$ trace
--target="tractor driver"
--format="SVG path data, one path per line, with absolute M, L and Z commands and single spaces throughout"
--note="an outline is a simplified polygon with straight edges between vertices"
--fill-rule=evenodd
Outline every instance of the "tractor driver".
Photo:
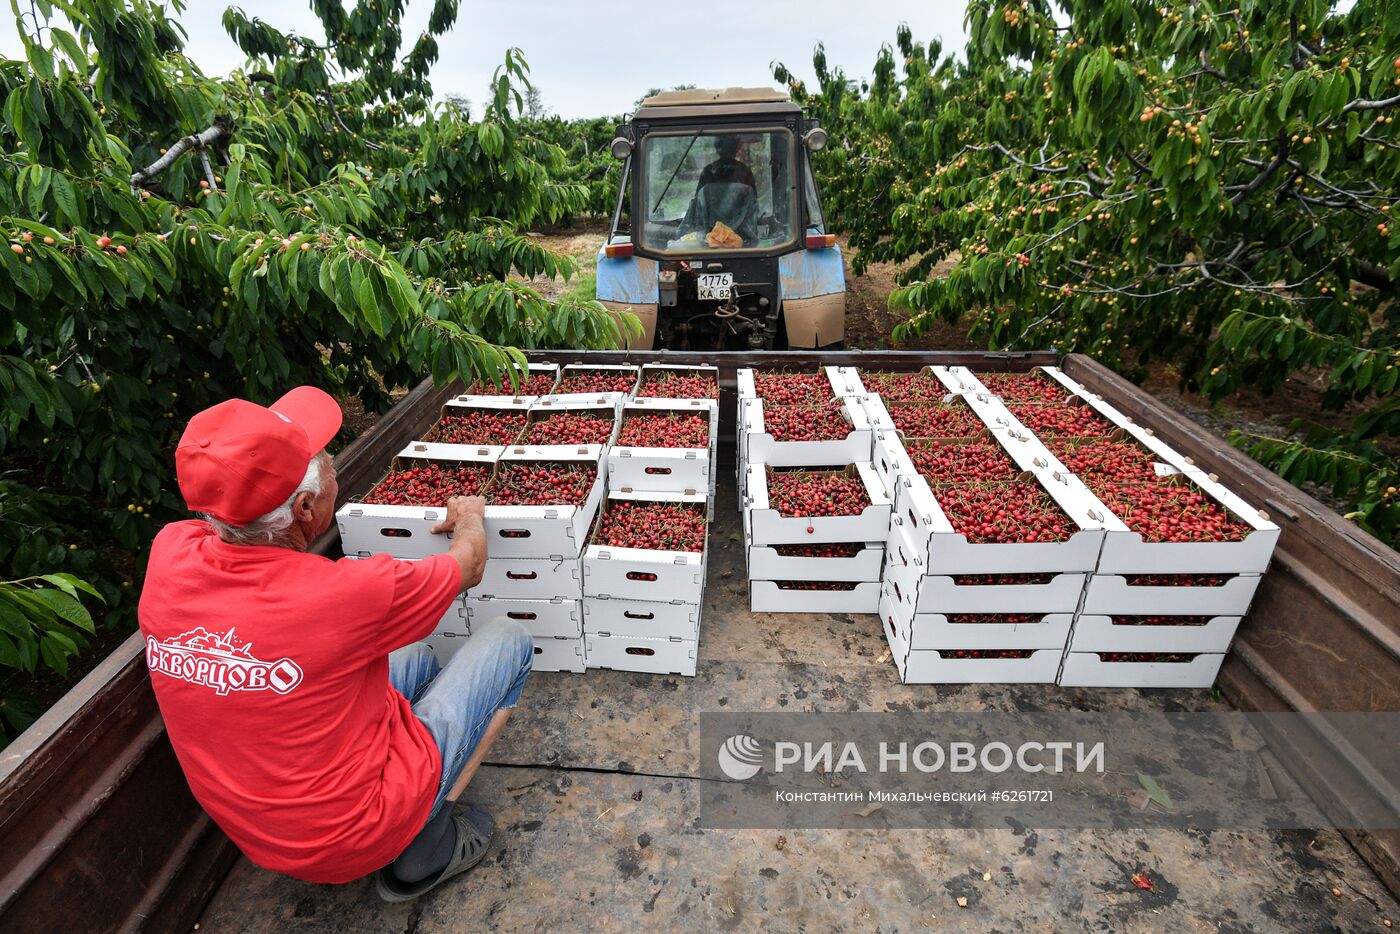
M 703 169 L 697 187 L 697 191 L 712 183 L 721 182 L 734 182 L 741 183 L 756 191 L 756 183 L 752 172 L 748 166 L 737 158 L 740 142 L 738 136 L 730 134 L 717 137 L 715 143 L 716 159 Z
M 730 229 L 723 235 L 728 238 L 737 236 L 745 247 L 752 246 L 757 240 L 757 194 L 755 180 L 751 169 L 737 158 L 740 143 L 737 135 L 727 134 L 715 138 L 716 159 L 702 170 L 692 202 L 682 223 L 682 229 L 697 232 L 713 247 L 721 244 L 714 239 L 723 228 L 715 227 L 719 222 Z M 726 246 L 739 246 L 739 243 L 725 243 Z

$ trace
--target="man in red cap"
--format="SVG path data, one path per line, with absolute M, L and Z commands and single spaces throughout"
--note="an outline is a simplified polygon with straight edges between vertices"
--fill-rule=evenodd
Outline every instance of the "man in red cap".
M 154 688 L 172 744 L 198 802 L 249 858 L 261 866 L 313 882 L 345 882 L 375 872 L 379 894 L 391 902 L 413 898 L 481 861 L 495 825 L 480 807 L 455 805 L 515 706 L 533 657 L 533 640 L 519 624 L 501 618 L 481 627 L 443 669 L 418 639 L 433 631 L 459 593 L 480 582 L 487 554 L 481 497 L 453 497 L 436 532 L 452 535 L 447 552 L 419 561 L 329 559 L 307 553 L 308 545 L 331 525 L 337 492 L 335 471 L 324 449 L 342 425 L 340 408 L 329 395 L 312 387 L 297 387 L 269 407 L 231 399 L 193 416 L 175 451 L 178 484 L 188 507 L 204 518 L 170 523 L 154 541 L 138 612 Z

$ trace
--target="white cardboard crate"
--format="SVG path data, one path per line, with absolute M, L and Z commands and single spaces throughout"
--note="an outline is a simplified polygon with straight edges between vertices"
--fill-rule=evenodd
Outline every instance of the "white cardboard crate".
M 755 545 L 851 542 L 862 543 L 883 540 L 887 535 L 890 518 L 890 502 L 868 461 L 848 466 L 861 480 L 870 502 L 859 515 L 804 517 L 784 516 L 768 506 L 767 464 L 750 462 L 747 466 L 743 504 L 745 537 Z
M 765 429 L 763 399 L 753 400 L 742 407 L 742 419 L 739 429 L 740 456 L 745 460 L 762 462 L 774 466 L 834 466 L 869 461 L 874 437 L 861 401 L 844 396 L 840 401 L 840 410 L 851 428 L 845 438 L 833 440 L 803 441 L 777 441 Z
M 585 634 L 587 666 L 594 668 L 603 668 L 626 671 L 693 676 L 696 670 L 697 641 L 690 640 L 650 638 L 620 635 Z
M 762 580 L 750 580 L 750 612 L 779 613 L 822 613 L 873 614 L 878 612 L 880 582 L 855 582 L 852 590 L 799 590 L 780 589 L 778 581 Z
M 652 372 L 666 370 L 710 376 L 715 382 L 715 394 L 706 398 L 713 401 L 717 404 L 719 396 L 719 372 L 717 367 L 708 365 L 690 365 L 646 363 L 642 365 L 640 378 L 635 394 L 636 399 L 671 399 L 675 397 L 661 397 L 649 396 L 645 394 L 645 388 L 647 375 Z
M 883 434 L 896 432 L 896 428 L 890 416 L 884 400 L 878 395 L 868 394 L 861 397 L 861 403 L 867 419 L 876 438 Z
M 863 397 L 866 401 L 875 400 L 885 401 L 884 394 L 871 386 L 866 385 L 865 374 L 857 367 L 846 367 L 848 394 Z M 937 377 L 932 366 L 924 366 L 914 371 L 890 370 L 876 367 L 870 369 L 869 373 L 891 373 L 903 376 L 918 376 L 929 381 L 936 397 L 946 397 L 949 393 L 947 386 Z M 888 400 L 892 401 L 914 401 L 912 400 Z
M 950 676 L 960 681 L 974 676 L 977 680 L 1010 677 L 1029 677 L 1040 683 L 1053 683 L 1072 617 L 1069 613 L 1049 616 L 1034 630 L 1030 626 L 951 624 L 953 640 L 937 644 L 944 637 L 938 624 L 919 629 L 921 622 L 943 618 L 920 615 L 911 619 L 901 617 L 893 590 L 887 585 L 882 588 L 879 612 L 882 627 L 901 677 L 911 683 L 935 683 Z M 1031 650 L 1035 653 L 1026 659 L 966 659 L 946 658 L 938 653 L 960 648 L 975 650 Z M 992 631 L 987 633 L 984 644 L 960 644 L 980 639 L 976 633 L 961 630 L 1014 629 L 1025 639 L 1014 644 L 1006 644 L 1008 633 Z M 1006 666 L 987 665 L 986 662 L 1008 662 Z
M 582 560 L 584 596 L 620 599 L 698 603 L 702 602 L 707 563 L 708 523 L 704 552 L 665 551 L 618 547 L 587 543 Z M 605 512 L 611 502 L 633 502 L 694 505 L 704 512 L 708 497 L 702 494 L 613 491 L 608 494 L 602 508 Z
M 1089 577 L 1083 608 L 1084 613 L 1102 615 L 1187 615 L 1242 616 L 1247 613 L 1261 578 L 1259 574 L 1228 575 L 1224 584 L 1219 586 L 1130 585 L 1124 576 L 1112 574 L 1096 574 Z
M 910 645 L 910 627 L 912 623 L 912 616 L 905 616 L 899 611 L 893 591 L 888 582 L 882 582 L 879 602 L 877 606 L 878 619 L 902 679 Z
M 993 444 L 1002 448 L 1015 466 L 1026 475 L 1021 479 L 1029 479 L 1047 472 L 1067 473 L 1062 465 L 1046 447 L 1033 437 L 1013 430 L 986 432 L 983 437 L 956 442 L 959 444 Z M 873 445 L 872 464 L 886 491 L 893 498 L 896 494 L 899 477 L 918 475 L 909 448 L 916 445 L 945 443 L 928 439 L 904 439 L 896 432 L 885 432 L 877 435 Z
M 535 637 L 532 671 L 583 673 L 586 669 L 584 638 Z
M 1061 686 L 1088 687 L 1133 687 L 1208 688 L 1213 685 L 1225 654 L 1202 653 L 1185 662 L 1106 662 L 1095 652 L 1070 652 L 1065 655 L 1058 682 Z
M 1099 568 L 1100 573 L 1193 573 L 1197 574 L 1262 573 L 1267 570 L 1280 533 L 1279 528 L 1222 485 L 1196 470 L 1180 473 L 1181 482 L 1190 482 L 1229 511 L 1234 516 L 1252 528 L 1241 541 L 1203 542 L 1145 542 L 1139 533 L 1123 528 L 1109 530 Z M 1101 507 L 1106 514 L 1112 515 L 1105 505 Z
M 951 377 L 962 387 L 961 391 L 971 394 L 988 396 L 1003 401 L 1008 401 L 989 387 L 974 373 L 966 367 L 949 367 Z M 1078 384 L 1067 378 L 1057 367 L 1037 366 L 1025 371 L 1005 374 L 1027 376 L 1040 371 L 1049 380 L 1060 383 L 1065 389 L 1060 401 L 1067 399 L 1074 393 Z
M 351 502 L 341 507 L 335 514 L 344 554 L 353 557 L 365 557 L 381 553 L 404 559 L 418 559 L 445 552 L 450 546 L 450 534 L 434 535 L 430 530 L 446 516 L 445 506 L 398 506 Z M 415 442 L 398 454 L 391 469 L 409 466 L 414 462 L 454 462 L 494 469 L 502 454 L 502 448 L 488 447 L 467 449 L 463 446 Z
M 1184 482 L 1189 482 L 1253 530 L 1240 542 L 1143 542 L 1139 534 L 1126 529 L 1110 535 L 1104 551 L 1102 571 L 1128 573 L 1261 573 L 1267 569 L 1279 536 L 1279 527 L 1266 518 L 1264 513 L 1227 488 L 1188 457 L 1181 454 L 1098 396 L 1089 392 L 1057 368 L 1047 366 L 1044 371 L 1164 463 L 1175 469 Z
M 668 639 L 673 638 L 694 641 L 698 640 L 702 609 L 699 603 L 643 601 L 594 597 L 585 597 L 583 603 L 583 629 L 586 634 L 610 635 Z
M 894 525 L 887 547 L 884 578 L 893 588 L 902 615 L 908 620 L 919 614 L 938 613 L 1074 613 L 1078 611 L 1088 574 L 1076 572 L 1024 572 L 1029 573 L 1053 573 L 1047 583 L 991 584 L 958 584 L 950 574 L 929 574 L 926 559 Z
M 1052 379 L 1064 386 L 1071 399 L 1081 400 L 1095 411 L 1153 453 L 1163 462 L 1174 466 L 1181 470 L 1197 468 L 1192 458 L 1183 455 L 1157 437 L 1153 431 L 1140 426 L 1129 416 L 1066 375 L 1058 367 L 1043 367 L 1044 372 Z
M 1022 650 L 1030 653 L 1027 657 L 1014 659 L 994 658 L 961 658 L 947 657 L 938 650 L 911 650 L 902 664 L 896 659 L 903 682 L 913 684 L 973 683 L 1055 683 L 1063 654 L 1061 649 Z
M 956 532 L 927 483 L 918 475 L 906 475 L 897 480 L 893 515 L 902 527 L 909 545 L 923 556 L 932 574 L 1021 573 L 1092 571 L 1098 566 L 1105 533 L 1105 514 L 1093 511 L 1096 500 L 1081 488 L 1040 475 L 1021 482 L 1033 483 L 1048 494 L 1078 529 L 1067 540 L 1058 542 L 972 543 L 961 533 Z
M 497 471 L 508 469 L 509 464 L 534 462 L 592 464 L 598 472 L 582 505 L 518 506 L 488 505 L 485 510 L 485 529 L 488 542 L 488 554 L 494 557 L 576 558 L 581 555 L 587 534 L 603 498 L 604 480 L 600 462 L 602 447 L 590 446 L 571 454 L 543 457 L 518 449 L 509 449 L 502 455 Z
M 487 557 L 481 582 L 466 592 L 467 598 L 480 599 L 486 598 L 527 600 L 548 600 L 556 598 L 578 601 L 582 596 L 582 575 L 579 559 L 561 557 L 543 558 Z
M 748 544 L 745 551 L 748 578 L 761 580 L 834 581 L 878 582 L 881 578 L 884 559 L 884 543 L 866 543 L 860 545 L 859 551 L 851 557 L 817 557 L 779 554 L 777 546 L 763 546 Z
M 470 612 L 467 599 L 459 594 L 452 602 L 449 608 L 439 622 L 436 632 L 451 632 L 458 633 L 464 636 L 470 634 Z
M 550 374 L 554 380 L 554 385 L 558 382 L 559 365 L 554 363 L 530 363 L 527 370 L 531 374 Z M 512 395 L 508 393 L 493 398 L 512 398 L 532 402 L 549 394 L 547 393 L 539 393 Z M 465 398 L 481 397 L 493 397 L 478 391 L 477 393 L 469 393 L 464 395 Z M 509 381 L 504 379 L 502 389 L 509 390 Z M 473 388 L 481 389 L 479 387 L 468 387 Z
M 899 477 L 915 474 L 909 454 L 898 433 L 893 430 L 877 434 L 873 444 L 872 467 L 888 497 L 893 501 L 896 491 L 896 485 Z
M 460 395 L 446 401 L 441 409 L 438 422 L 434 424 L 427 434 L 431 434 L 445 417 L 468 417 L 475 413 L 488 413 L 526 415 L 533 404 L 533 397 L 488 396 L 482 395 Z M 501 450 L 507 445 L 464 445 L 442 442 L 428 442 L 438 444 L 445 448 L 461 448 L 472 450 L 483 448 Z M 512 441 L 518 440 L 519 433 Z
M 583 612 L 581 600 L 556 598 L 548 600 L 488 598 L 469 599 L 465 600 L 468 623 L 480 627 L 483 622 L 502 617 L 521 623 L 536 639 L 553 638 L 579 639 L 583 631 Z
M 1070 651 L 1081 652 L 1117 652 L 1226 653 L 1242 619 L 1237 616 L 1213 616 L 1201 625 L 1131 625 L 1114 622 L 1114 616 L 1083 614 L 1075 621 L 1069 645 Z M 1186 617 L 1168 617 L 1173 620 Z
M 985 387 L 979 382 L 968 368 L 964 366 L 931 366 L 930 370 L 947 388 L 950 395 L 960 395 L 981 393 L 986 394 Z
M 582 445 L 575 444 L 567 445 L 517 444 L 506 446 L 505 450 L 515 453 L 527 453 L 535 457 L 544 458 L 598 447 L 600 459 L 616 437 L 618 429 L 618 413 L 621 399 L 612 401 L 592 397 L 586 401 L 566 399 L 562 397 L 546 397 L 531 405 L 527 414 L 526 433 L 536 422 L 560 413 L 593 413 L 605 419 L 610 413 L 612 420 L 612 429 L 607 441 L 598 444 Z
M 912 650 L 965 649 L 1052 649 L 1063 651 L 1068 643 L 1074 614 L 1070 613 L 1043 614 L 1034 622 L 1012 623 L 953 623 L 945 614 L 917 614 L 909 626 Z
M 457 652 L 467 644 L 470 637 L 469 633 L 455 630 L 445 630 L 433 633 L 420 641 L 427 645 L 433 653 L 439 665 L 445 666 Z
M 957 395 L 941 401 L 908 400 L 898 401 L 883 400 L 875 396 L 864 397 L 861 401 L 868 421 L 876 437 L 893 432 L 904 438 L 914 438 L 932 440 L 963 438 L 981 438 L 984 432 L 1006 430 L 1009 426 L 1005 418 L 994 404 L 988 399 L 976 399 L 974 405 L 974 397 Z M 949 406 L 967 409 L 979 424 L 975 424 L 962 434 L 935 435 L 912 434 L 899 427 L 894 416 L 904 408 L 912 409 Z
M 553 393 L 541 400 L 564 404 L 591 401 L 605 401 L 620 405 L 626 399 L 634 398 L 640 379 L 641 369 L 637 366 L 622 364 L 570 364 L 562 367 Z M 622 392 L 589 393 L 571 392 L 561 392 L 562 385 L 572 372 L 595 370 L 627 372 L 634 376 L 630 389 Z
M 718 429 L 718 404 L 711 400 L 639 399 L 623 405 L 617 434 L 629 416 L 675 412 L 695 414 L 708 419 L 709 425 L 708 444 L 702 448 L 664 448 L 625 446 L 614 443 L 607 454 L 609 488 L 681 492 L 712 490 L 715 482 L 714 468 Z
M 849 368 L 834 366 L 822 366 L 819 371 L 826 376 L 832 391 L 832 398 L 841 398 L 853 394 L 857 391 L 850 383 L 854 371 Z M 759 399 L 754 378 L 755 370 L 751 368 L 739 368 L 736 374 L 737 394 L 741 410 L 747 401 Z

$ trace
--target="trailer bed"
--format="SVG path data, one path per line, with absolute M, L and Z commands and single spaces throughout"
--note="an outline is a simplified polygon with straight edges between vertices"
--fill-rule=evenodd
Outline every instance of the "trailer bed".
M 532 674 L 516 713 L 467 795 L 495 813 L 499 827 L 485 863 L 413 905 L 384 905 L 366 880 L 343 886 L 313 885 L 265 872 L 241 858 L 203 915 L 201 930 L 214 932 L 536 930 L 732 930 L 916 930 L 939 925 L 968 930 L 1255 931 L 1379 927 L 1381 917 L 1400 918 L 1400 907 L 1339 834 L 1305 832 L 1038 831 L 1016 826 L 1002 830 L 726 831 L 698 829 L 699 711 L 928 711 L 1089 709 L 1154 711 L 1232 709 L 1208 691 L 1062 689 L 1053 685 L 907 685 L 900 683 L 876 615 L 751 615 L 730 468 L 722 464 L 696 677 L 684 678 L 599 670 Z M 1129 878 L 1146 871 L 1157 890 L 1137 890 Z
M 865 351 L 858 353 L 629 354 L 606 352 L 531 352 L 541 362 L 717 364 L 722 378 L 721 437 L 732 441 L 735 369 L 746 366 L 807 368 L 828 364 L 911 371 L 932 363 L 1012 372 L 1054 363 L 1270 512 L 1283 529 L 1275 557 L 1219 675 L 1220 699 L 1205 691 L 1066 690 L 1048 686 L 901 685 L 874 616 L 750 616 L 730 482 L 721 480 L 697 678 L 670 678 L 605 671 L 532 675 L 520 709 L 472 792 L 496 812 L 501 827 L 486 864 L 414 905 L 384 906 L 366 884 L 310 886 L 250 866 L 193 800 L 167 739 L 151 690 L 140 635 L 135 633 L 0 755 L 0 931 L 190 930 L 292 931 L 635 928 L 660 922 L 697 928 L 1052 930 L 1373 930 L 1400 916 L 1400 831 L 1208 833 L 1001 830 L 718 832 L 697 829 L 696 712 L 707 710 L 1038 710 L 1056 707 L 1105 710 L 1394 711 L 1400 703 L 1400 555 L 1091 359 L 1047 353 Z M 1292 734 L 1270 751 L 1341 828 L 1371 803 L 1397 797 L 1381 754 L 1322 727 L 1312 736 Z M 342 501 L 371 487 L 393 455 L 430 426 L 452 388 L 423 383 L 336 458 Z M 340 547 L 334 527 L 313 549 L 334 556 Z M 1135 888 L 1129 878 L 1140 870 L 1152 877 L 1154 891 Z

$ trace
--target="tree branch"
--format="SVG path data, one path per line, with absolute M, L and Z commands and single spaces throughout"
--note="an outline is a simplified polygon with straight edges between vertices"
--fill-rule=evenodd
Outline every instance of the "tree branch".
M 1278 138 L 1279 148 L 1273 160 L 1261 170 L 1259 174 L 1248 183 L 1240 187 L 1238 191 L 1231 197 L 1231 204 L 1237 206 L 1266 183 L 1269 178 L 1287 159 L 1289 147 L 1289 141 L 1287 135 L 1281 130 Z
M 182 138 L 168 148 L 164 154 L 149 166 L 138 170 L 131 175 L 130 182 L 133 188 L 163 173 L 182 155 L 191 149 L 203 150 L 203 148 L 231 135 L 232 129 L 232 119 L 225 114 L 216 117 L 212 125 L 199 133 Z
M 1359 99 L 1351 101 L 1343 107 L 1341 114 L 1345 114 L 1353 111 L 1385 109 L 1400 104 L 1400 94 L 1390 98 L 1382 99 Z

